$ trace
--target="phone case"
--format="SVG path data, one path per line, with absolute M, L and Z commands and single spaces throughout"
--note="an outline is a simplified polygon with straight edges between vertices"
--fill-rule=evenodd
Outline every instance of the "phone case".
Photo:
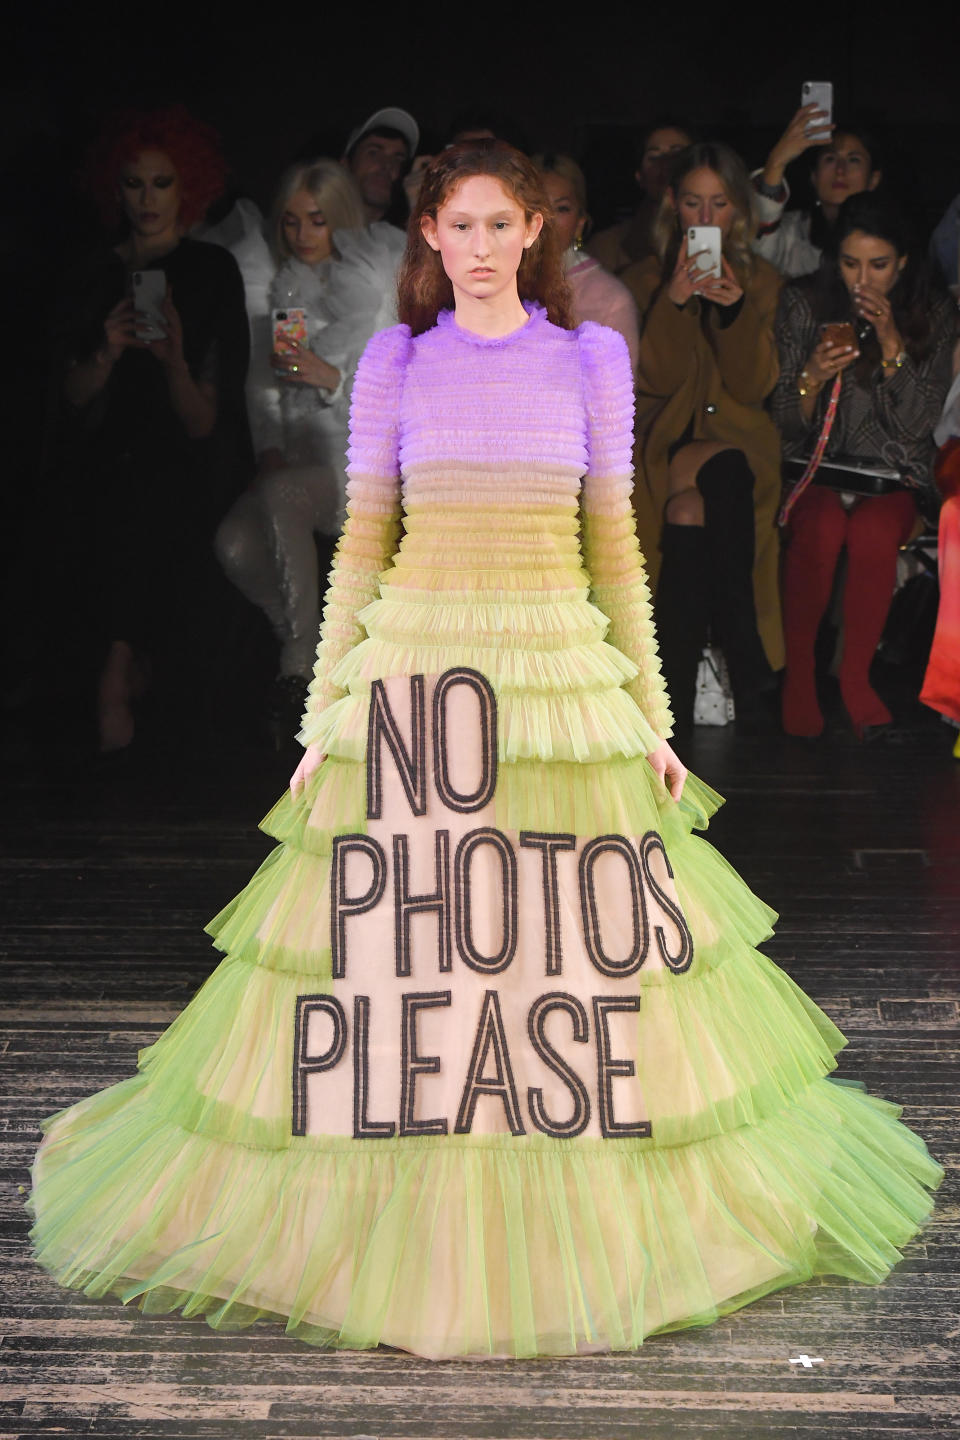
M 304 308 L 289 307 L 273 311 L 273 350 L 278 355 L 291 354 L 297 344 L 305 344 L 307 340 L 307 312 Z

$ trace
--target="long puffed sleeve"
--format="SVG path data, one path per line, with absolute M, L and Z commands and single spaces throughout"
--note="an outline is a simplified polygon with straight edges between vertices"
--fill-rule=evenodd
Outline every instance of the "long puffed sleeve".
M 588 430 L 589 461 L 582 494 L 584 552 L 594 603 L 611 619 L 608 640 L 637 666 L 637 674 L 625 687 L 640 709 L 652 733 L 651 750 L 672 732 L 672 719 L 657 650 L 650 593 L 631 506 L 634 399 L 631 366 L 625 341 L 619 333 L 587 322 L 578 331 Z
M 345 694 L 330 678 L 339 661 L 366 635 L 358 615 L 379 593 L 379 579 L 396 550 L 401 510 L 399 455 L 399 410 L 410 340 L 408 327 L 398 326 L 376 333 L 367 346 L 355 376 L 351 408 L 346 522 L 334 556 L 325 602 L 315 665 L 300 740 L 306 747 L 314 742 L 317 719 L 326 707 Z

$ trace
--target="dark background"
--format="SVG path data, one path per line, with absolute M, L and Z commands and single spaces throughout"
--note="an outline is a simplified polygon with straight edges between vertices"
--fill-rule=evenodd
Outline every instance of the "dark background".
M 36 598 L 24 582 L 23 556 L 38 556 L 36 585 L 42 586 L 48 505 L 57 504 L 49 481 L 59 372 L 49 341 L 56 294 L 78 255 L 100 239 L 92 206 L 75 178 L 84 149 L 111 108 L 181 101 L 219 130 L 231 170 L 231 190 L 268 206 L 280 172 L 307 144 L 338 157 L 349 131 L 380 105 L 401 104 L 418 117 L 427 154 L 445 142 L 453 118 L 472 107 L 494 106 L 512 119 L 519 143 L 573 152 L 586 168 L 592 217 L 603 226 L 633 203 L 634 138 L 651 119 L 673 116 L 738 148 L 750 165 L 758 165 L 797 107 L 804 79 L 833 80 L 836 118 L 868 123 L 887 142 L 887 179 L 912 214 L 923 241 L 960 185 L 960 110 L 956 98 L 960 24 L 947 9 L 922 3 L 883 12 L 877 1 L 779 6 L 595 4 L 582 0 L 566 25 L 548 7 L 495 0 L 372 6 L 351 0 L 335 14 L 321 5 L 259 4 L 254 19 L 203 5 L 92 9 L 40 2 L 5 21 L 6 78 L 0 120 L 4 204 L 0 233 L 0 313 L 14 380 L 5 386 L 5 466 L 0 498 L 0 567 L 6 574 L 0 632 L 22 636 Z M 797 202 L 805 199 L 803 159 L 790 172 Z

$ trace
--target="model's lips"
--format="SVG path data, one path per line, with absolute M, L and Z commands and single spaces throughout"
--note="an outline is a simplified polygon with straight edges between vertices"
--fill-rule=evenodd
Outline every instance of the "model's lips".
M 139 216 L 141 222 L 152 222 L 160 218 L 158 212 L 150 212 L 142 211 Z
M 494 272 L 492 268 L 479 266 L 472 269 L 469 273 L 474 276 L 481 278 L 492 275 Z

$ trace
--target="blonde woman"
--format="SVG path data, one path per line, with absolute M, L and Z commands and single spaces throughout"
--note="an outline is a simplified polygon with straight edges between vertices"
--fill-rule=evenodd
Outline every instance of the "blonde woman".
M 563 246 L 566 278 L 571 290 L 576 324 L 589 320 L 617 330 L 626 340 L 632 368 L 636 372 L 639 341 L 637 308 L 630 291 L 596 259 L 586 253 L 583 246 L 590 222 L 587 206 L 586 181 L 582 170 L 573 157 L 550 151 L 531 157 L 543 180 L 544 187 L 551 204 L 555 225 Z
M 780 487 L 779 438 L 763 404 L 777 380 L 778 366 L 773 326 L 780 280 L 774 268 L 750 252 L 755 232 L 752 185 L 742 160 L 724 144 L 697 143 L 677 156 L 655 225 L 656 254 L 629 268 L 622 277 L 637 301 L 641 317 L 637 397 L 638 469 L 635 502 L 641 545 L 657 572 L 656 613 L 665 673 L 680 724 L 691 724 L 696 668 L 710 627 L 726 653 L 739 715 L 746 719 L 774 683 L 772 671 L 783 666 L 783 645 L 777 586 L 777 539 L 774 522 Z M 688 234 L 692 226 L 716 226 L 721 234 L 722 274 L 712 277 L 689 247 Z
M 291 167 L 282 177 L 268 230 L 275 259 L 273 279 L 255 293 L 248 277 L 248 300 L 251 304 L 252 358 L 247 400 L 259 472 L 253 488 L 237 502 L 217 532 L 217 553 L 228 576 L 267 616 L 280 644 L 279 670 L 269 708 L 278 733 L 288 733 L 301 712 L 319 633 L 319 562 L 315 535 L 334 537 L 342 521 L 350 391 L 357 363 L 370 336 L 395 321 L 395 272 L 405 242 L 402 233 L 383 223 L 365 224 L 362 200 L 351 177 L 337 161 L 321 159 Z M 273 312 L 295 308 L 306 312 L 306 338 L 276 354 L 273 341 Z

